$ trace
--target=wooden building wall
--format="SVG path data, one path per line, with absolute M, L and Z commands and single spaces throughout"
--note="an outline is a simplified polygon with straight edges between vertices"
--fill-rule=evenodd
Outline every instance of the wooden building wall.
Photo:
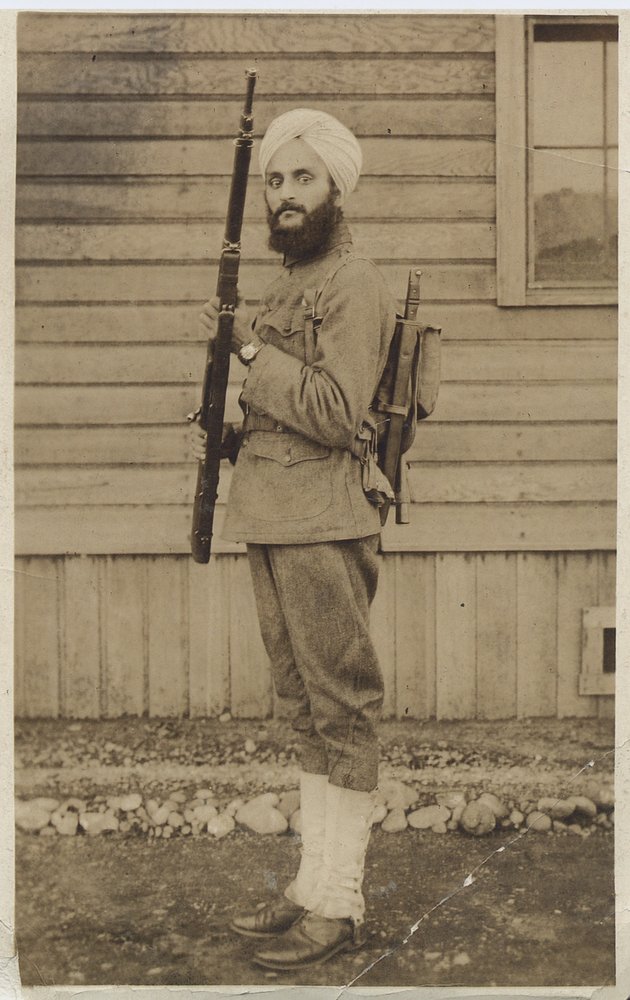
M 245 66 L 257 67 L 256 134 L 279 112 L 303 104 L 332 111 L 355 131 L 364 149 L 364 175 L 347 211 L 358 248 L 378 261 L 393 291 L 402 294 L 409 265 L 421 265 L 425 317 L 444 329 L 443 382 L 437 413 L 421 427 L 411 456 L 412 514 L 410 526 L 388 525 L 374 629 L 388 679 L 388 713 L 461 717 L 597 713 L 599 698 L 578 696 L 581 607 L 614 603 L 616 310 L 610 307 L 496 308 L 494 19 L 487 15 L 19 14 L 19 120 L 17 207 L 16 477 L 17 481 L 17 710 L 26 715 L 213 712 L 230 705 L 237 715 L 264 714 L 273 708 L 266 661 L 260 647 L 242 547 L 220 543 L 211 568 L 195 567 L 187 556 L 194 467 L 187 460 L 184 415 L 196 405 L 205 347 L 196 329 L 197 306 L 213 291 Z M 253 170 L 243 239 L 242 288 L 253 305 L 277 264 L 266 246 L 261 181 Z M 228 410 L 235 418 L 239 373 L 235 370 Z
M 227 707 L 238 717 L 264 717 L 274 709 L 268 663 L 259 637 L 245 556 L 226 554 L 218 557 L 210 569 L 194 564 L 188 556 L 84 556 L 22 557 L 17 561 L 16 592 L 19 614 L 16 632 L 16 711 L 23 716 L 97 717 L 147 713 L 154 716 L 218 714 Z M 611 553 L 492 553 L 391 553 L 384 556 L 371 624 L 386 682 L 385 715 L 403 718 L 498 718 L 537 716 L 585 716 L 608 710 L 610 699 L 577 694 L 582 637 L 582 607 L 614 604 L 615 556 Z

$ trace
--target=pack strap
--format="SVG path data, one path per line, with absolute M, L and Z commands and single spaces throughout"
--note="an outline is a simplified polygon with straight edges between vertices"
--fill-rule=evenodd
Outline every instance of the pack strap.
M 310 288 L 304 290 L 303 298 L 305 333 L 305 361 L 308 366 L 312 365 L 314 360 L 316 347 L 315 312 L 315 304 L 317 296 L 317 289 Z
M 405 405 L 399 405 L 393 404 L 381 403 L 379 406 L 379 412 L 385 412 L 398 415 L 406 416 L 408 412 L 409 407 Z
M 323 291 L 343 266 L 355 260 L 363 260 L 371 263 L 372 259 L 350 252 L 337 260 L 326 275 L 320 287 L 305 289 L 303 293 L 304 320 L 305 326 L 305 360 L 307 365 L 312 365 L 314 360 L 317 342 L 317 324 L 322 320 L 316 314 L 317 302 Z

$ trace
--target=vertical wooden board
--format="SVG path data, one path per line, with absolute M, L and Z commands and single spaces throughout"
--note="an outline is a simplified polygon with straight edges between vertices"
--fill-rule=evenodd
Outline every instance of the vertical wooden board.
M 188 562 L 188 618 L 189 640 L 189 704 L 191 717 L 205 717 L 219 714 L 229 705 L 229 575 L 225 556 L 219 555 L 212 558 L 209 565 L 197 565 L 191 558 Z
M 59 577 L 61 560 L 45 558 L 22 559 L 20 570 L 22 578 L 20 606 L 16 611 L 20 618 L 23 638 L 22 649 L 22 677 L 21 681 L 23 714 L 27 717 L 57 717 L 59 713 L 60 637 L 60 595 Z
M 474 554 L 449 554 L 437 555 L 436 566 L 436 711 L 438 719 L 474 718 L 476 710 L 476 571 Z
M 511 553 L 485 553 L 477 555 L 477 717 L 490 719 L 513 718 L 516 712 L 516 556 Z
M 383 716 L 387 718 L 394 715 L 396 700 L 396 651 L 395 612 L 396 600 L 395 559 L 393 555 L 383 555 L 379 557 L 380 562 L 378 588 L 370 612 L 370 632 L 378 658 L 384 682 Z
M 62 715 L 67 718 L 97 718 L 100 713 L 100 658 L 101 652 L 100 635 L 99 558 L 67 556 L 64 561 L 63 615 L 64 621 L 64 653 L 61 666 L 61 705 Z
M 616 552 L 599 552 L 598 557 L 598 598 L 597 605 L 602 606 L 616 606 Z M 606 695 L 597 698 L 599 717 L 606 718 L 614 717 L 615 711 L 615 696 Z
M 188 665 L 187 576 L 185 579 L 186 559 L 178 556 L 157 556 L 148 559 L 148 646 L 149 716 L 154 717 L 180 716 L 187 711 Z
M 598 580 L 598 558 L 596 553 L 563 553 L 558 556 L 558 657 L 557 717 L 583 717 L 597 715 L 597 697 L 580 695 L 578 687 L 582 656 L 582 608 L 597 606 Z
M 598 606 L 614 606 L 616 603 L 616 552 L 611 552 L 603 551 L 598 553 L 598 598 L 597 602 Z
M 145 695 L 146 652 L 145 623 L 147 581 L 146 576 L 146 560 L 142 557 L 113 556 L 106 559 L 102 597 L 103 602 L 102 615 L 102 655 L 104 696 L 103 713 L 110 718 L 124 715 L 141 715 L 147 706 Z
M 525 305 L 526 253 L 527 224 L 525 195 L 527 159 L 526 122 L 526 52 L 524 18 L 512 13 L 495 17 L 496 47 L 496 130 L 497 264 L 497 300 L 500 305 Z
M 272 706 L 271 675 L 269 662 L 260 634 L 253 590 L 247 558 L 243 556 L 227 556 L 230 586 L 229 621 L 231 711 L 235 717 L 250 718 L 265 718 L 270 714 Z
M 555 554 L 542 553 L 518 553 L 517 558 L 517 714 L 519 718 L 535 716 L 555 716 L 557 709 L 557 567 Z
M 598 717 L 610 719 L 615 717 L 615 701 L 614 696 L 606 695 L 608 696 L 602 696 L 597 699 L 599 704 L 598 711 Z
M 25 576 L 25 558 L 15 558 L 14 585 L 14 660 L 13 709 L 15 717 L 19 718 L 26 715 L 25 685 L 25 643 L 26 621 Z
M 401 718 L 424 719 L 435 716 L 435 556 L 431 554 L 396 553 L 396 596 L 395 619 L 396 653 L 396 717 Z

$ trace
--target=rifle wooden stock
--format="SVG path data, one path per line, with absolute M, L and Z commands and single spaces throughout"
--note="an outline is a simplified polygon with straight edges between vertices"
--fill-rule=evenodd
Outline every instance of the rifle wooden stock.
M 237 298 L 237 290 L 241 248 L 240 242 L 251 153 L 253 144 L 252 133 L 253 129 L 252 106 L 256 75 L 256 70 L 246 70 L 247 88 L 239 135 L 235 140 L 235 151 L 224 238 L 220 260 L 216 291 L 220 304 L 217 334 L 214 343 L 209 342 L 205 366 L 201 404 L 196 415 L 199 424 L 206 433 L 205 458 L 199 461 L 192 520 L 191 548 L 193 559 L 199 563 L 208 563 L 210 556 L 214 514 L 218 491 L 221 446 L 230 357 L 230 348 Z

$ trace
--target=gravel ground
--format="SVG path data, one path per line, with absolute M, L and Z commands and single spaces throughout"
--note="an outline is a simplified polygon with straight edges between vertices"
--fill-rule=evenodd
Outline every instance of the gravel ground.
M 167 842 L 114 834 L 69 837 L 17 834 L 17 928 L 23 984 L 187 984 L 256 983 L 342 985 L 360 976 L 360 985 L 603 985 L 614 980 L 613 831 L 599 828 L 586 837 L 501 830 L 482 838 L 409 829 L 393 835 L 374 829 L 365 873 L 370 935 L 365 950 L 300 974 L 268 974 L 249 963 L 250 943 L 232 936 L 225 926 L 236 907 L 267 898 L 288 880 L 298 858 L 298 840 L 293 833 L 263 837 L 240 830 L 222 840 L 177 838 Z M 140 793 L 158 796 L 209 785 L 220 799 L 294 787 L 298 779 L 292 732 L 283 722 L 124 720 L 105 722 L 20 721 L 16 728 L 16 791 L 20 797 Z M 612 785 L 613 727 L 608 720 L 538 720 L 530 722 L 388 723 L 382 727 L 383 772 L 416 784 L 431 794 L 454 788 L 534 801 L 542 795 L 594 795 Z M 417 931 L 406 941 L 410 927 L 420 920 Z M 475 879 L 462 888 L 468 873 Z
M 291 729 L 282 721 L 153 720 L 126 718 L 112 721 L 70 723 L 60 720 L 19 721 L 16 726 L 15 755 L 17 795 L 31 796 L 47 794 L 110 794 L 124 791 L 169 792 L 176 786 L 192 792 L 199 783 L 210 783 L 217 795 L 250 794 L 263 790 L 297 786 L 296 743 Z M 432 787 L 475 786 L 506 792 L 538 788 L 540 794 L 570 780 L 572 793 L 588 794 L 603 781 L 610 784 L 614 763 L 614 732 L 612 720 L 535 720 L 514 722 L 391 722 L 381 725 L 381 772 Z M 254 751 L 245 748 L 251 739 Z

